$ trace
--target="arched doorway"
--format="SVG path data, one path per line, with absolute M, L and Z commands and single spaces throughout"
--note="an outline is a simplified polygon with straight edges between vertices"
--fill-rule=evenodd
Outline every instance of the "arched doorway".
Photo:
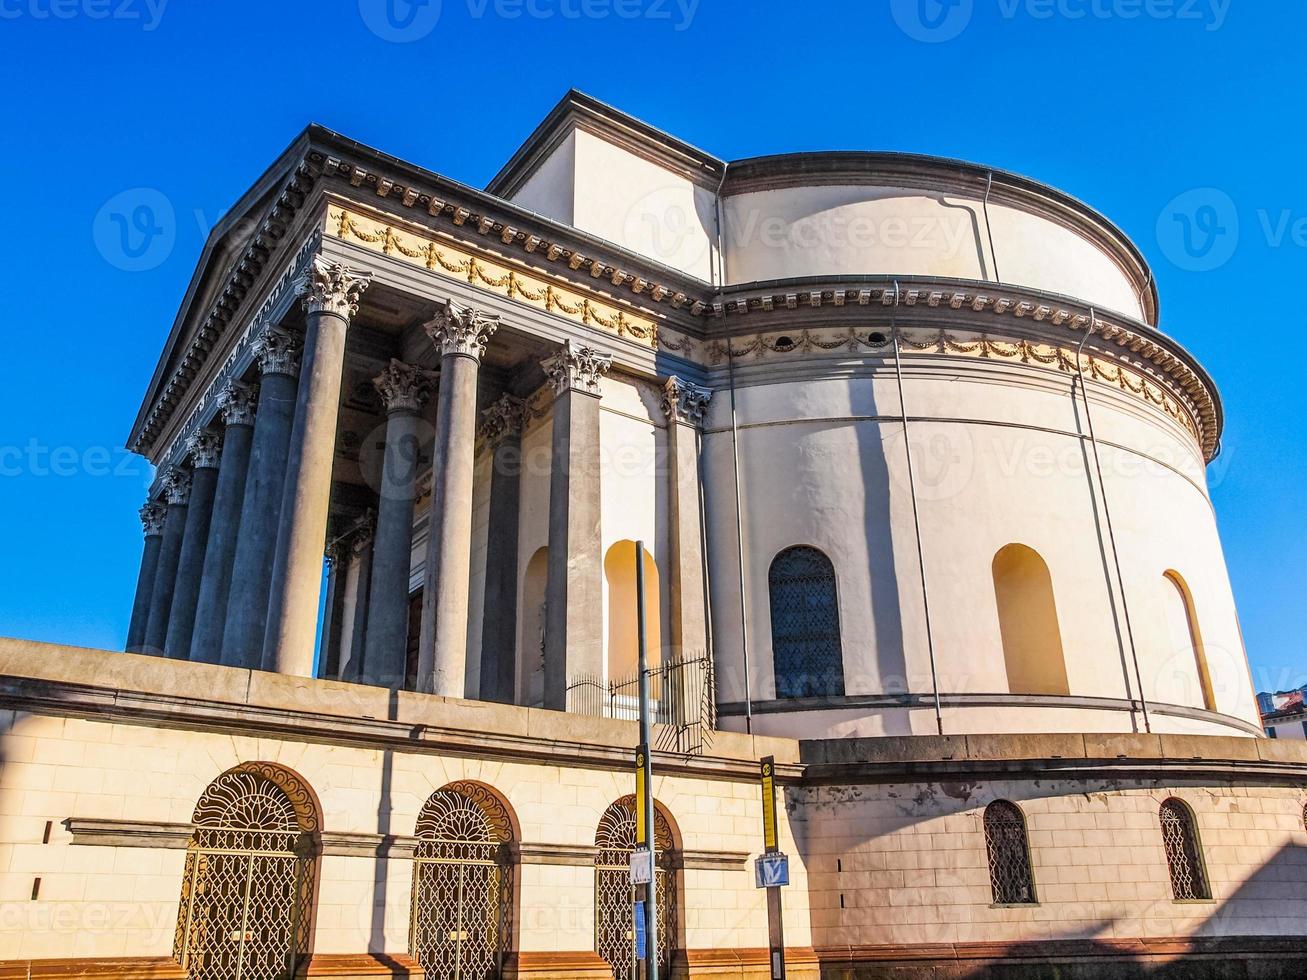
M 635 796 L 629 795 L 613 803 L 602 816 L 596 833 L 595 884 L 595 949 L 612 967 L 614 980 L 632 980 L 635 976 L 633 907 L 634 893 L 630 880 L 630 864 L 636 841 Z M 669 820 L 661 808 L 656 807 L 654 828 L 657 863 L 655 873 L 658 913 L 658 959 L 660 976 L 669 976 L 677 925 L 678 901 L 675 870 L 676 862 L 675 843 Z
M 465 780 L 453 782 L 435 792 L 424 805 L 417 820 L 409 950 L 433 980 L 488 980 L 502 976 L 503 956 L 509 946 L 513 885 L 509 846 L 513 838 L 513 824 L 507 808 L 495 793 L 479 783 Z
M 243 763 L 221 775 L 208 786 L 197 803 L 185 867 L 174 953 L 192 980 L 287 980 L 293 976 L 299 959 L 308 952 L 319 830 L 317 806 L 306 784 L 295 773 L 270 763 Z

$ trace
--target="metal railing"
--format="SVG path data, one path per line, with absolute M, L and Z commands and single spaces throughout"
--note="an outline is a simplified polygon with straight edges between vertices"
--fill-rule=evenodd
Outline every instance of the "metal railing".
M 709 748 L 716 723 L 716 696 L 714 672 L 711 657 L 705 654 L 677 657 L 648 670 L 651 722 L 662 727 L 655 736 L 655 748 L 660 751 L 697 756 Z M 585 674 L 574 676 L 570 681 L 567 690 L 568 711 L 584 715 L 634 721 L 639 719 L 639 675 L 637 671 L 632 675 L 605 682 L 601 676 Z

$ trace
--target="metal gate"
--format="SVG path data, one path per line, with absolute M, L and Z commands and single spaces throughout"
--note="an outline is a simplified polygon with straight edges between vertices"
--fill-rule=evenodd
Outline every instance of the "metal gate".
M 633 980 L 636 976 L 633 911 L 635 892 L 630 880 L 631 856 L 636 844 L 635 796 L 627 796 L 612 804 L 601 818 L 596 836 L 595 895 L 595 949 L 612 968 L 614 980 Z M 674 843 L 668 821 L 661 811 L 655 810 L 655 843 L 658 854 L 655 873 L 658 913 L 658 959 L 660 976 L 670 976 L 677 908 Z
M 295 805 L 278 785 L 261 773 L 247 769 L 227 772 L 207 788 L 195 811 L 195 828 L 187 852 L 174 953 L 192 980 L 284 980 L 293 976 L 299 954 L 305 951 L 313 887 L 313 836 L 302 829 Z
M 481 785 L 463 780 L 442 788 L 430 797 L 418 818 L 413 887 L 410 948 L 431 980 L 490 980 L 501 976 L 509 929 L 512 886 L 508 847 L 512 832 L 506 809 L 494 794 Z

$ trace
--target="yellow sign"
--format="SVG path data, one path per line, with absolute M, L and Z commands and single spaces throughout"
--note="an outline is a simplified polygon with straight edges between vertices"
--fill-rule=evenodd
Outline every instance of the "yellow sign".
M 647 829 L 645 823 L 647 789 L 644 770 L 646 747 L 642 744 L 636 751 L 636 798 L 635 802 L 636 820 L 636 843 L 643 844 L 648 844 Z
M 764 844 L 766 852 L 779 850 L 777 826 L 774 762 L 773 757 L 766 757 L 761 762 Z

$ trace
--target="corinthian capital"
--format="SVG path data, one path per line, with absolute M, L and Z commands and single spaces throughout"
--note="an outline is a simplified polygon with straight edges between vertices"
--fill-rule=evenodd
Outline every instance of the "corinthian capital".
M 462 306 L 448 299 L 433 319 L 425 324 L 424 328 L 442 356 L 459 355 L 471 357 L 478 360 L 485 352 L 487 342 L 497 329 L 500 322 L 499 318 L 469 307 Z
M 430 376 L 420 369 L 393 358 L 389 365 L 372 383 L 380 395 L 389 413 L 404 411 L 418 413 L 429 399 L 433 385 Z
M 139 514 L 145 536 L 162 535 L 166 511 L 165 506 L 158 501 L 148 501 L 145 505 L 140 508 Z
M 236 381 L 230 381 L 218 395 L 217 402 L 224 422 L 227 426 L 238 425 L 252 426 L 254 423 L 257 399 L 257 390 L 254 386 Z
M 208 431 L 199 431 L 192 435 L 186 443 L 186 449 L 194 469 L 207 468 L 217 468 L 219 464 L 222 440 L 218 434 Z
M 164 497 L 169 505 L 179 505 L 183 506 L 187 504 L 191 487 L 191 476 L 189 472 L 174 467 L 163 477 L 162 484 Z
M 301 296 L 306 310 L 309 314 L 326 312 L 348 320 L 355 315 L 362 293 L 370 285 L 372 273 L 355 273 L 341 263 L 328 261 L 320 256 L 315 256 L 310 266 L 302 275 L 296 284 L 297 295 Z
M 300 366 L 301 340 L 297 335 L 280 327 L 267 326 L 253 344 L 252 349 L 262 374 L 282 374 L 297 378 Z
M 505 394 L 482 413 L 482 434 L 490 443 L 497 443 L 505 438 L 520 436 L 530 416 L 530 408 L 523 399 Z
M 711 390 L 690 384 L 675 376 L 670 376 L 665 385 L 661 403 L 663 411 L 670 422 L 682 422 L 693 425 L 701 425 L 708 404 L 713 394 Z
M 611 369 L 612 357 L 596 349 L 576 344 L 569 338 L 559 352 L 542 362 L 542 366 L 557 395 L 572 390 L 597 396 L 601 394 L 600 378 Z

